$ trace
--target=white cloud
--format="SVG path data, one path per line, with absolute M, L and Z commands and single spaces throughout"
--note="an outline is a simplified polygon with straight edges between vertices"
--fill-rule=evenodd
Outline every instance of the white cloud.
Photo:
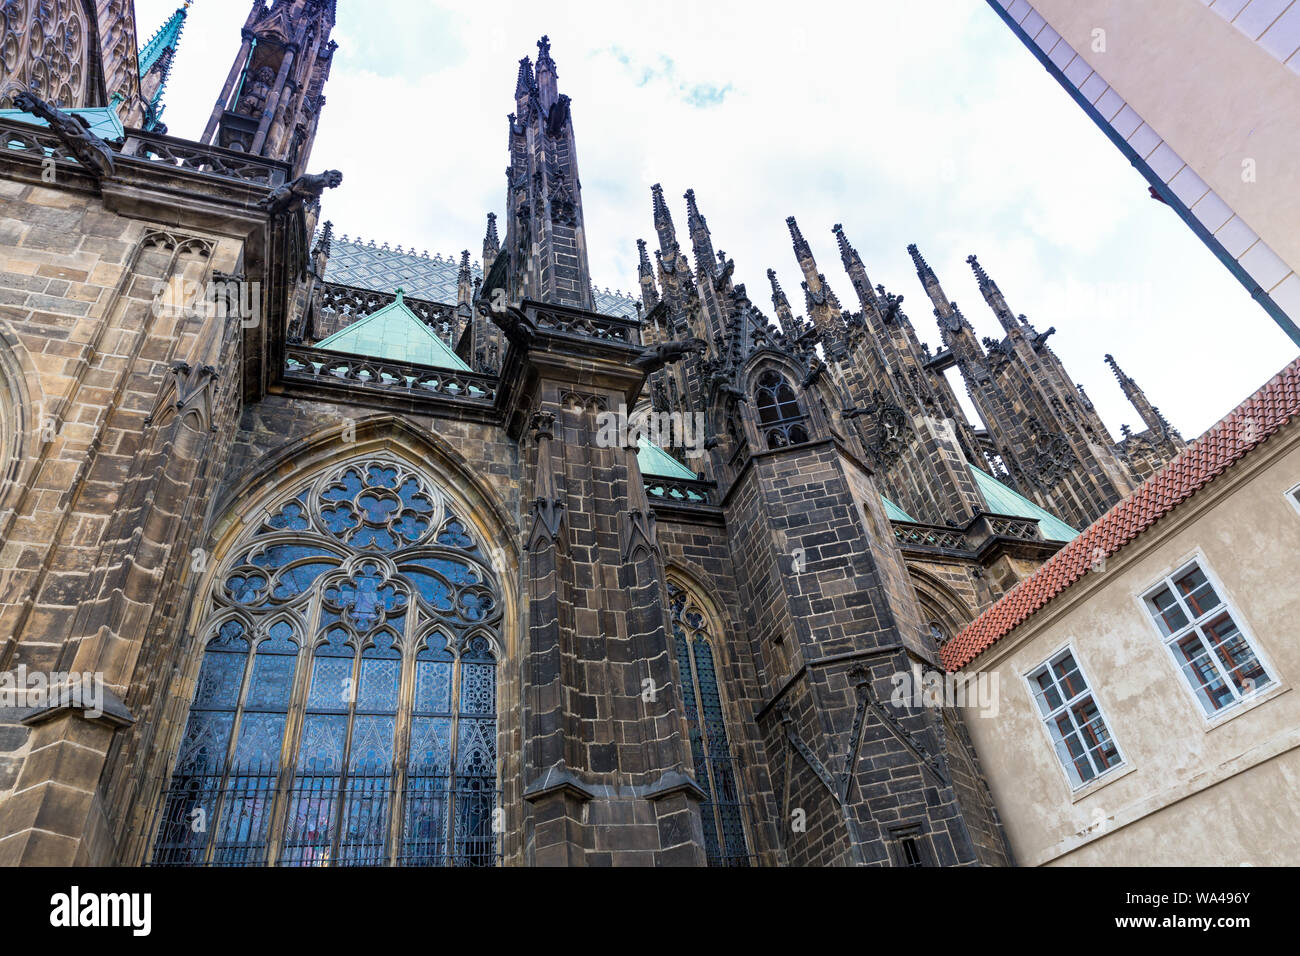
M 755 303 L 768 304 L 765 268 L 776 267 L 788 294 L 800 288 L 784 217 L 794 214 L 840 300 L 853 305 L 829 227 L 841 221 L 875 281 L 901 293 L 922 338 L 937 344 L 938 334 L 904 246 L 915 241 L 982 335 L 999 332 L 963 259 L 975 251 L 1013 305 L 1040 328 L 1058 327 L 1052 345 L 1113 427 L 1138 422 L 1100 358 L 1109 351 L 1189 437 L 1209 426 L 1295 355 L 1295 348 L 1169 208 L 1148 198 L 1145 183 L 988 8 L 963 0 L 931 0 L 926 4 L 736 3 L 501 3 L 481 7 L 400 0 L 340 0 L 337 55 L 312 166 L 343 169 L 345 184 L 328 196 L 325 213 L 341 231 L 446 254 L 480 250 L 486 212 L 503 210 L 506 131 L 518 62 L 548 32 L 562 89 L 572 97 L 592 271 L 598 285 L 635 289 L 637 237 L 653 239 L 648 186 L 662 181 L 684 241 L 684 189 L 693 186 L 717 247 L 733 257 Z M 198 136 L 237 48 L 245 4 L 195 4 L 168 94 L 167 120 L 177 135 Z M 175 0 L 136 0 L 145 35 L 174 8 Z

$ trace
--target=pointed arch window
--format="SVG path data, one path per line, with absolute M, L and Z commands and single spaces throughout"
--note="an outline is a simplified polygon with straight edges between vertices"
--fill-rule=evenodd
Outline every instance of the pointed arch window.
M 749 866 L 749 859 L 743 821 L 736 766 L 731 752 L 718 684 L 709 618 L 693 595 L 677 580 L 669 578 L 667 582 L 670 612 L 696 781 L 705 791 L 706 797 L 701 806 L 707 860 L 710 866 Z
M 371 458 L 347 464 L 302 485 L 238 543 L 214 582 L 195 692 L 168 792 L 164 798 L 152 860 L 155 865 L 493 865 L 497 860 L 496 662 L 500 622 L 499 590 L 470 527 L 426 476 L 395 460 Z
M 801 407 L 793 387 L 783 375 L 774 369 L 768 369 L 761 374 L 755 387 L 755 401 L 761 430 L 767 447 L 772 449 L 808 442 L 809 438 L 806 416 Z

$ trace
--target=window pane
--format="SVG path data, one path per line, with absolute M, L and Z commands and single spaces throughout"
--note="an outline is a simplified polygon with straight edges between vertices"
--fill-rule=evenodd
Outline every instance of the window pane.
M 1210 644 L 1224 670 L 1240 693 L 1247 694 L 1270 683 L 1271 679 L 1229 614 L 1225 612 L 1201 629 L 1205 637 Z
M 1059 658 L 1052 665 L 1055 676 L 1063 694 L 1068 701 L 1088 689 L 1071 654 L 1066 654 Z
M 266 865 L 497 864 L 496 635 L 491 630 L 501 614 L 499 596 L 468 521 L 451 510 L 447 498 L 407 466 L 371 457 L 341 467 L 332 476 L 304 480 L 293 498 L 243 533 L 210 598 L 212 618 L 230 618 L 230 605 L 241 604 L 255 626 L 229 619 L 205 649 L 174 777 L 160 814 L 154 861 L 176 864 Z M 398 769 L 395 762 L 405 667 L 414 679 L 407 765 Z M 318 620 L 322 641 L 312 647 L 300 675 L 295 627 L 303 618 Z M 293 774 L 288 794 L 278 794 L 282 756 L 292 752 Z M 449 646 L 471 624 L 480 629 L 455 654 Z M 395 575 L 373 558 L 375 550 L 391 551 Z M 269 837 L 280 833 L 280 857 L 268 861 Z M 249 633 L 266 634 L 250 659 Z M 306 684 L 303 702 L 295 697 L 298 680 Z M 262 541 L 259 537 L 291 531 L 291 536 Z M 300 729 L 286 742 L 286 727 Z M 293 601 L 292 620 L 282 609 Z
M 1147 599 L 1147 604 L 1162 635 L 1168 637 L 1188 624 L 1187 618 L 1171 591 L 1166 586 Z
M 1233 702 L 1233 694 L 1220 677 L 1199 635 L 1194 632 L 1176 642 L 1172 647 L 1187 679 L 1208 715 Z
M 1218 606 L 1222 602 L 1199 567 L 1193 567 L 1190 571 L 1182 576 L 1175 582 L 1186 603 L 1194 615 L 1199 617 Z
M 1035 685 L 1035 696 L 1043 716 L 1047 716 L 1062 705 L 1063 701 L 1048 670 L 1044 668 L 1032 677 Z

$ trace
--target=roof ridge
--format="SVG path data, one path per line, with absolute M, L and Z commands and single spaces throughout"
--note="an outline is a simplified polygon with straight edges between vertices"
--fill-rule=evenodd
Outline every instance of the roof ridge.
M 1300 414 L 1300 358 L 1295 359 L 1160 470 L 1085 529 L 1034 573 L 1021 581 L 946 644 L 940 654 L 947 671 L 961 669 L 1087 573 L 1099 559 L 1110 557 Z

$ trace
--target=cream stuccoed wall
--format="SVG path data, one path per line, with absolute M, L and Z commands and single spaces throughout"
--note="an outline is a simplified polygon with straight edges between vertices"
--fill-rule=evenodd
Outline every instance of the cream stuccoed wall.
M 1111 558 L 1100 573 L 1089 573 L 974 661 L 966 671 L 997 673 L 997 714 L 966 707 L 965 716 L 1019 865 L 1300 865 L 1300 677 L 1300 512 L 1286 494 L 1300 483 L 1300 421 L 1293 421 Z M 1198 554 L 1218 582 L 1276 682 L 1253 700 L 1208 720 L 1139 602 L 1139 595 Z M 1122 754 L 1123 764 L 1072 793 L 1024 676 L 1070 644 Z
M 1300 0 L 993 0 L 1095 110 L 1109 132 L 1123 139 L 1221 247 L 1294 324 L 1300 321 L 1300 168 Z

